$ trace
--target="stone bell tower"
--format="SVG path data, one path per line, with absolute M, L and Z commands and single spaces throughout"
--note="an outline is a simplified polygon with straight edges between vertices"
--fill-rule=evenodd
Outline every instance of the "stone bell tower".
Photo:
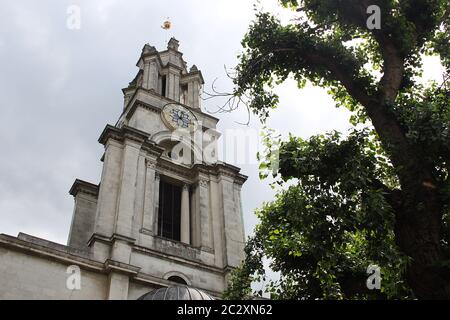
M 123 91 L 124 99 L 123 112 L 115 125 L 107 125 L 98 140 L 105 148 L 101 180 L 98 185 L 76 179 L 70 191 L 75 200 L 75 205 L 68 246 L 95 262 L 102 264 L 104 272 L 108 275 L 107 299 L 134 299 L 154 289 L 180 283 L 204 290 L 216 298 L 226 289 L 229 271 L 238 265 L 244 257 L 244 233 L 241 203 L 241 187 L 246 178 L 237 167 L 215 160 L 217 139 L 220 134 L 215 130 L 218 119 L 202 112 L 200 95 L 204 81 L 201 73 L 195 65 L 188 69 L 176 39 L 171 38 L 165 51 L 157 51 L 154 46 L 145 45 L 137 63 L 138 71 L 136 76 Z

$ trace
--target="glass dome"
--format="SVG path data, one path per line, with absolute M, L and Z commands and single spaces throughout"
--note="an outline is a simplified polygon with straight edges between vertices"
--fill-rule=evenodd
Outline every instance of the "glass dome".
M 176 285 L 174 286 L 164 287 L 152 291 L 141 296 L 138 300 L 214 300 L 214 298 L 208 294 L 201 290 L 194 288 L 186 286 L 180 285 Z

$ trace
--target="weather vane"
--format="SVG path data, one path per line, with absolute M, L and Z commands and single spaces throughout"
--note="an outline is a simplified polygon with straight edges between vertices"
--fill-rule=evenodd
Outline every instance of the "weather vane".
M 167 31 L 171 29 L 172 25 L 172 24 L 169 17 L 168 16 L 161 26 L 161 28 Z M 168 31 L 166 34 L 166 44 L 168 43 L 168 39 L 167 41 L 168 35 Z
M 171 29 L 172 24 L 169 18 L 167 17 L 165 21 L 163 23 L 161 27 L 162 29 L 167 30 Z

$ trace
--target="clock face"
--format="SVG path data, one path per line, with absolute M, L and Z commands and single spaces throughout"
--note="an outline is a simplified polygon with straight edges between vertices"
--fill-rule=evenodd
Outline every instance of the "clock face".
M 164 123 L 172 130 L 180 129 L 184 129 L 189 130 L 193 128 L 196 119 L 193 113 L 189 110 L 183 106 L 178 104 L 169 104 L 164 107 L 161 114 Z

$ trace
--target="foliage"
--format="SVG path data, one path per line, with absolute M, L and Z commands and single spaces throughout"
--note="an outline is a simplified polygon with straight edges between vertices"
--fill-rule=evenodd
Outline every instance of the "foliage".
M 265 204 L 256 213 L 260 221 L 246 246 L 246 261 L 235 270 L 226 297 L 242 299 L 251 295 L 250 282 L 265 279 L 262 258 L 268 258 L 274 271 L 280 272 L 280 280 L 269 282 L 267 289 L 276 299 L 356 299 L 412 298 L 426 296 L 407 283 L 408 270 L 416 265 L 400 236 L 403 212 L 413 212 L 411 220 L 424 215 L 424 201 L 417 196 L 424 184 L 432 193 L 442 231 L 437 237 L 445 257 L 435 263 L 442 267 L 439 271 L 450 282 L 449 242 L 450 238 L 450 98 L 447 81 L 450 64 L 448 23 L 449 3 L 445 0 L 303 0 L 280 0 L 285 8 L 299 11 L 298 20 L 285 25 L 268 12 L 259 12 L 242 42 L 244 48 L 234 81 L 236 86 L 235 96 L 250 96 L 250 109 L 264 121 L 278 104 L 278 97 L 273 91 L 274 86 L 293 76 L 301 89 L 307 81 L 327 89 L 338 105 L 348 108 L 353 114 L 351 121 L 355 128 L 346 136 L 333 132 L 304 139 L 291 136 L 285 142 L 267 135 L 264 140 L 268 148 L 267 155 L 261 155 L 261 178 L 266 177 L 275 165 L 279 188 L 275 201 Z M 439 54 L 445 69 L 443 83 L 420 84 L 422 54 Z M 383 283 L 381 291 L 369 291 L 365 286 L 366 268 L 370 264 L 381 266 Z M 375 4 L 381 8 L 382 30 L 369 30 L 366 25 L 366 7 Z M 278 162 L 274 164 L 273 149 L 277 150 Z
M 399 252 L 394 243 L 392 210 L 385 200 L 379 181 L 383 180 L 393 185 L 397 184 L 391 173 L 391 167 L 385 156 L 376 153 L 378 143 L 368 130 L 352 132 L 343 140 L 337 132 L 313 137 L 308 140 L 292 137 L 280 146 L 280 184 L 286 183 L 293 179 L 299 181 L 281 190 L 274 201 L 266 204 L 257 213 L 260 222 L 256 228 L 253 238 L 247 243 L 246 252 L 247 259 L 243 267 L 238 269 L 234 278 L 257 280 L 264 279 L 264 271 L 261 265 L 262 257 L 267 255 L 272 261 L 272 270 L 281 272 L 282 278 L 276 283 L 271 283 L 268 290 L 273 292 L 272 298 L 295 299 L 378 297 L 409 297 L 410 293 L 401 276 L 408 258 Z M 366 269 L 370 263 L 381 266 L 384 285 L 380 294 L 374 294 L 365 289 Z M 228 292 L 242 292 L 240 288 L 234 286 Z M 243 285 L 241 280 L 232 283 Z M 248 296 L 251 292 L 247 291 L 244 296 Z M 258 277 L 249 277 L 256 273 Z

